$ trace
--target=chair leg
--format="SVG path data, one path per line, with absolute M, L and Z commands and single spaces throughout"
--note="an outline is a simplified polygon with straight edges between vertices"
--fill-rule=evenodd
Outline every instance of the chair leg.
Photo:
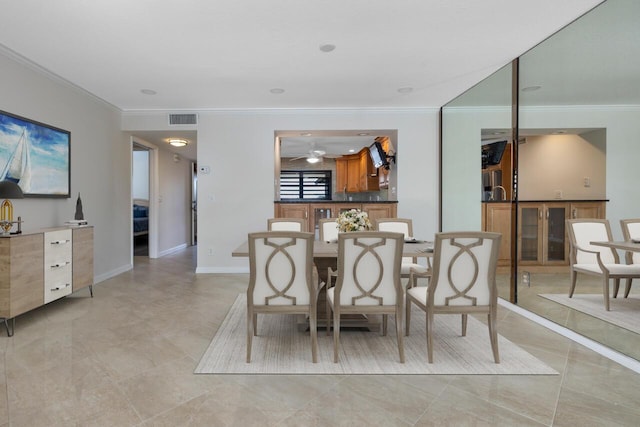
M 610 292 L 609 291 L 609 277 L 605 275 L 603 279 L 603 289 L 604 303 L 606 311 L 610 311 L 610 307 L 609 296 Z
M 462 314 L 462 336 L 466 336 L 467 327 L 468 315 L 466 314 Z
M 246 359 L 246 363 L 250 363 L 251 357 L 252 338 L 255 332 L 254 317 L 255 316 L 252 309 L 248 305 L 247 310 L 247 326 Z
M 317 305 L 314 301 L 310 308 L 309 322 L 311 339 L 312 349 L 312 362 L 317 364 L 318 358 L 318 350 L 317 327 Z
M 257 313 L 253 313 L 253 321 L 252 319 L 253 325 L 253 335 L 256 336 L 257 336 L 257 317 L 258 317 Z
M 631 287 L 632 283 L 632 278 L 627 278 L 626 282 L 626 286 L 624 296 L 624 298 L 627 298 L 630 292 Z
M 620 279 L 614 279 L 614 283 L 613 298 L 617 298 L 618 293 L 619 291 L 620 283 Z
M 325 307 L 326 327 L 326 336 L 330 336 L 331 322 L 331 310 L 328 297 L 327 299 L 326 297 L 325 303 Z
M 427 347 L 428 363 L 433 363 L 433 338 L 432 340 L 433 332 L 433 312 L 426 312 L 426 329 Z
M 569 294 L 569 298 L 571 298 L 573 295 L 575 290 L 577 277 L 577 272 L 573 270 L 572 269 L 570 273 L 571 281 Z
M 403 311 L 401 307 L 397 307 L 395 316 L 396 326 L 396 330 L 397 340 L 399 352 L 400 362 L 405 363 L 404 343 L 403 320 Z
M 388 316 L 387 314 L 383 314 L 382 317 L 382 335 L 385 336 L 387 335 L 388 325 Z
M 340 330 L 340 321 L 339 310 L 336 310 L 334 306 L 333 315 L 333 329 L 334 351 L 334 363 L 338 363 L 339 336 Z
M 488 323 L 490 338 L 491 345 L 495 362 L 496 364 L 500 363 L 498 345 L 497 333 L 496 324 L 496 314 L 488 313 Z
M 411 309 L 411 300 L 410 298 L 406 298 L 405 307 L 405 331 L 406 329 L 405 335 L 409 337 L 410 331 Z

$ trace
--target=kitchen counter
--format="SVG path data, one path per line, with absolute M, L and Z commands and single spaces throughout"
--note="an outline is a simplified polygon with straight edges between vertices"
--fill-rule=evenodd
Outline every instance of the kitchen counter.
M 340 204 L 397 204 L 398 201 L 352 201 L 328 200 L 287 200 L 285 201 L 274 201 L 274 203 L 279 204 Z

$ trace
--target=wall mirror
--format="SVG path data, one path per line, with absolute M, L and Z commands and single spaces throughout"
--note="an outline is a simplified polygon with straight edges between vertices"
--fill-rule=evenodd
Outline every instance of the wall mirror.
M 509 244 L 517 250 L 517 273 L 515 284 L 518 305 L 640 361 L 640 330 L 637 325 L 615 322 L 605 313 L 601 280 L 580 275 L 573 300 L 598 294 L 598 303 L 591 313 L 569 307 L 558 298 L 568 296 L 569 286 L 568 246 L 565 220 L 573 216 L 608 218 L 615 239 L 622 239 L 620 219 L 640 217 L 640 200 L 636 184 L 640 181 L 640 169 L 635 164 L 640 156 L 640 145 L 637 141 L 640 130 L 640 29 L 637 25 L 640 3 L 632 0 L 607 0 L 590 12 L 522 55 L 518 62 L 518 186 L 515 203 L 518 213 L 517 238 Z M 493 91 L 506 91 L 511 102 L 511 84 L 505 77 L 496 89 L 502 69 L 442 108 L 442 230 L 484 226 L 477 182 L 486 183 L 480 176 L 480 161 L 471 159 L 480 142 L 478 134 L 510 130 L 510 119 L 503 110 L 508 103 L 495 103 Z M 624 311 L 622 304 L 631 305 L 619 296 L 611 311 Z M 500 274 L 501 297 L 505 298 L 505 284 L 510 278 Z M 532 263 L 529 258 L 541 254 L 547 258 Z M 527 234 L 527 225 L 538 226 L 534 234 Z M 633 285 L 632 294 L 639 294 L 638 284 Z M 532 251 L 531 236 L 537 240 Z

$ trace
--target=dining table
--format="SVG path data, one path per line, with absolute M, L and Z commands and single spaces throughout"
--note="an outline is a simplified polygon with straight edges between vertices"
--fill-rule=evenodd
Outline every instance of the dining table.
M 317 269 L 320 281 L 326 283 L 328 279 L 328 268 L 337 269 L 338 246 L 338 242 L 328 242 L 315 239 L 313 250 L 314 263 Z M 433 257 L 433 241 L 414 239 L 406 239 L 403 245 L 402 257 L 421 258 L 429 258 Z M 379 328 L 380 324 L 378 320 L 364 316 L 363 315 L 341 315 L 341 328 L 358 328 L 363 327 L 373 330 Z M 324 316 L 325 310 L 325 287 L 323 286 L 319 291 L 317 307 L 318 318 L 317 323 L 318 327 L 326 327 L 327 322 Z M 232 251 L 232 257 L 249 257 L 248 241 L 245 241 Z M 304 319 L 298 322 L 298 328 L 301 330 L 308 328 L 308 322 Z
M 624 251 L 633 252 L 640 252 L 640 241 L 591 241 L 590 243 L 595 246 L 610 247 L 608 248 L 616 249 Z

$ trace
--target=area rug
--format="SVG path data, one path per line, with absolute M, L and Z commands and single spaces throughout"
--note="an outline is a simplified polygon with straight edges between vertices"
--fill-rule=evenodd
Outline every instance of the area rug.
M 252 363 L 246 363 L 246 304 L 245 295 L 241 293 L 236 300 L 195 370 L 196 374 L 455 374 L 558 375 L 556 371 L 502 336 L 498 337 L 501 364 L 494 364 L 487 326 L 469 315 L 467 337 L 460 336 L 460 315 L 437 315 L 434 327 L 434 364 L 428 364 L 426 358 L 425 318 L 423 312 L 415 308 L 412 314 L 411 335 L 405 338 L 405 364 L 400 363 L 396 341 L 395 326 L 390 317 L 388 336 L 382 336 L 378 331 L 345 330 L 341 331 L 339 363 L 333 363 L 333 337 L 327 336 L 324 329 L 318 329 L 319 346 L 318 363 L 312 363 L 309 332 L 299 332 L 293 315 L 258 315 L 258 336 L 253 338 Z
M 538 295 L 555 302 L 618 326 L 640 334 L 640 295 L 636 294 L 631 294 L 628 298 L 624 298 L 620 295 L 616 298 L 610 298 L 610 311 L 606 311 L 604 307 L 604 300 L 602 294 L 575 294 L 570 299 L 567 294 L 540 294 Z

